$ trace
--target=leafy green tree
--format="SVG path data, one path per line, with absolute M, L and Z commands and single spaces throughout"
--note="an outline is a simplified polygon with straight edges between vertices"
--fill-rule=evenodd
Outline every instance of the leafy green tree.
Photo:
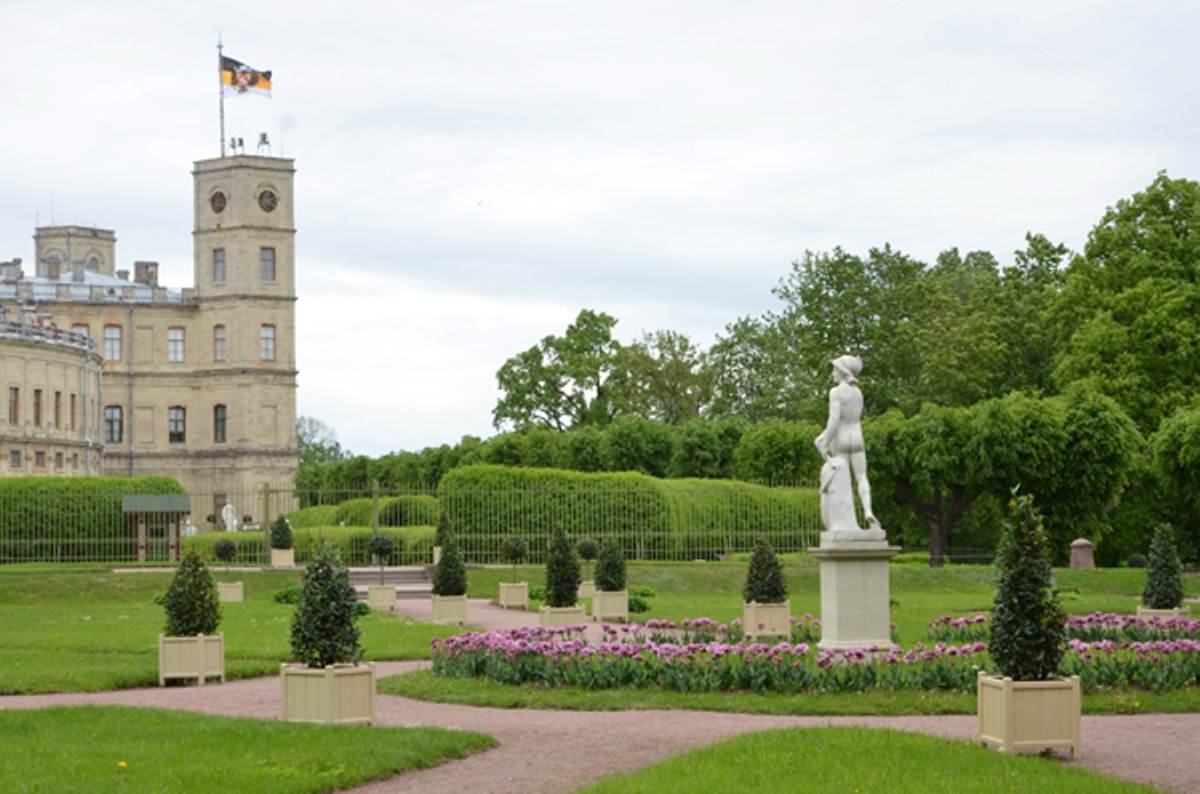
M 797 356 L 791 347 L 792 337 L 782 330 L 778 317 L 769 314 L 762 318 L 743 317 L 725 327 L 725 336 L 719 336 L 708 352 L 710 366 L 713 373 L 713 398 L 708 415 L 721 418 L 737 417 L 752 424 L 773 419 L 797 419 L 804 407 L 804 400 L 797 396 Z
M 1157 495 L 1181 528 L 1184 558 L 1192 561 L 1200 560 L 1200 408 L 1179 411 L 1163 423 L 1150 440 L 1153 471 L 1162 487 Z
M 358 642 L 361 634 L 357 627 L 357 596 L 338 550 L 323 542 L 313 555 L 304 572 L 300 600 L 291 625 L 290 640 L 293 659 L 312 668 L 323 668 L 334 664 L 355 663 L 361 659 L 362 653 Z
M 619 373 L 613 392 L 614 410 L 621 415 L 631 413 L 669 425 L 678 425 L 700 416 L 712 400 L 713 386 L 713 373 L 707 362 L 707 356 L 685 335 L 671 330 L 661 330 L 651 333 L 645 333 L 641 339 L 621 348 L 617 355 L 616 367 Z
M 618 592 L 626 589 L 627 574 L 625 561 L 619 547 L 614 540 L 610 539 L 605 541 L 601 550 L 595 572 L 595 583 L 598 590 L 606 592 Z
M 765 538 L 759 537 L 756 541 L 749 565 L 747 579 L 743 589 L 743 596 L 746 603 L 754 602 L 762 604 L 771 603 L 781 603 L 787 599 L 787 587 L 782 568 L 772 548 Z
M 601 437 L 600 454 L 605 470 L 610 472 L 637 471 L 660 478 L 666 476 L 674 454 L 674 435 L 669 427 L 633 414 L 617 417 L 604 431 Z
M 1148 609 L 1163 610 L 1176 609 L 1182 605 L 1183 597 L 1182 566 L 1171 537 L 1170 527 L 1161 524 L 1156 530 L 1150 547 L 1149 566 L 1146 585 L 1143 594 L 1143 603 Z
M 585 472 L 599 472 L 604 470 L 603 461 L 601 455 L 601 431 L 593 426 L 584 426 L 571 429 L 566 435 L 565 456 L 567 464 L 565 468 Z
M 199 554 L 194 550 L 188 550 L 182 555 L 180 564 L 165 595 L 164 605 L 167 621 L 164 634 L 173 637 L 180 637 L 215 634 L 221 619 L 220 599 L 215 581 Z
M 1048 548 L 1048 539 L 1031 496 L 1014 491 L 1008 519 L 1004 523 L 997 563 L 999 572 L 988 650 L 1000 674 L 1018 681 L 1044 680 L 1054 676 L 1065 650 L 1065 613 L 1054 590 Z
M 589 539 L 584 539 L 575 546 L 580 559 L 584 565 L 592 563 L 597 559 L 600 553 L 600 546 L 595 540 Z
M 227 538 L 220 538 L 214 545 L 214 556 L 219 560 L 226 564 L 226 570 L 229 571 L 229 564 L 236 556 L 238 548 L 237 543 L 231 539 Z
M 580 565 L 575 553 L 562 528 L 558 527 L 553 531 L 546 563 L 546 604 L 553 608 L 562 608 L 575 606 L 578 596 L 578 591 L 581 580 Z
M 804 483 L 816 481 L 822 464 L 821 456 L 814 446 L 814 441 L 824 428 L 815 423 L 774 420 L 749 427 L 742 436 L 734 454 L 738 476 L 744 480 L 768 483 Z
M 612 418 L 609 379 L 614 371 L 620 346 L 612 337 L 612 330 L 618 320 L 606 314 L 584 309 L 562 336 L 546 336 L 536 345 L 506 361 L 497 374 L 499 388 L 504 394 L 493 410 L 493 422 L 497 429 L 507 424 L 515 426 L 539 425 L 558 430 L 588 424 L 604 425 Z
M 1061 353 L 1052 377 L 1059 388 L 1081 381 L 1116 400 L 1145 433 L 1152 432 L 1163 420 L 1190 403 L 1196 392 L 1196 372 L 1200 371 L 1200 229 L 1200 184 L 1186 179 L 1171 179 L 1162 171 L 1149 187 L 1109 208 L 1089 236 L 1083 256 L 1075 258 L 1068 269 L 1067 283 L 1050 308 L 1049 319 L 1060 335 Z
M 743 423 L 731 419 L 716 421 L 705 419 L 694 419 L 677 428 L 674 451 L 668 471 L 670 478 L 730 478 L 734 473 L 734 452 L 741 437 Z

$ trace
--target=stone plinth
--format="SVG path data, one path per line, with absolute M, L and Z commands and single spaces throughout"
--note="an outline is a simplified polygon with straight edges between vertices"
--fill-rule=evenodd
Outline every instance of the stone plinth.
M 1093 545 L 1088 539 L 1080 538 L 1073 541 L 1070 545 L 1070 568 L 1075 569 L 1090 570 L 1094 569 Z
M 890 647 L 890 591 L 889 560 L 900 552 L 900 548 L 888 545 L 885 539 L 860 539 L 846 540 L 847 532 L 822 533 L 820 546 L 808 550 L 820 562 L 822 638 L 818 644 L 819 649 L 840 650 L 851 648 L 865 649 L 875 645 Z M 874 531 L 860 531 L 862 537 L 875 536 Z

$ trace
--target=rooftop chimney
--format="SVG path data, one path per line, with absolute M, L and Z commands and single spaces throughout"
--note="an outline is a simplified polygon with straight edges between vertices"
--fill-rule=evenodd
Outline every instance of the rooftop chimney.
M 134 282 L 152 287 L 158 287 L 158 263 L 153 261 L 138 261 L 133 264 L 135 269 L 134 276 Z
M 118 279 L 129 281 L 129 270 L 125 269 L 118 269 L 116 273 Z

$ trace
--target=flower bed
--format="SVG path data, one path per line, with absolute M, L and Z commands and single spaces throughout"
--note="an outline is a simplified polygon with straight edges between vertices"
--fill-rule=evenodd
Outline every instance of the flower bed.
M 908 652 L 897 646 L 817 652 L 811 642 L 819 637 L 820 623 L 807 615 L 793 621 L 793 640 L 772 645 L 742 642 L 739 623 L 719 624 L 705 617 L 684 621 L 681 625 L 661 619 L 617 627 L 604 625 L 605 641 L 591 645 L 581 638 L 583 626 L 470 633 L 433 641 L 433 671 L 438 676 L 482 679 L 503 684 L 596 689 L 656 687 L 678 692 L 836 693 L 881 690 L 947 690 L 975 693 L 977 672 L 992 666 L 984 641 L 916 643 Z M 1065 676 L 1079 675 L 1085 693 L 1107 688 L 1129 688 L 1165 691 L 1200 683 L 1200 621 L 1139 621 L 1131 616 L 1097 615 L 1069 619 L 1073 631 L 1109 634 L 1091 642 L 1072 637 L 1058 673 Z M 930 624 L 931 635 L 977 635 L 986 629 L 986 617 L 937 619 Z M 1134 639 L 1156 632 L 1159 639 Z M 1172 632 L 1187 636 L 1165 637 Z
M 1169 618 L 1139 618 L 1134 615 L 1096 612 L 1088 615 L 1069 615 L 1066 622 L 1067 638 L 1090 642 L 1109 640 L 1116 642 L 1137 642 L 1180 639 L 1200 639 L 1200 620 L 1192 620 L 1185 617 Z M 990 633 L 989 617 L 980 615 L 961 617 L 941 616 L 928 624 L 930 641 L 954 643 L 986 641 Z

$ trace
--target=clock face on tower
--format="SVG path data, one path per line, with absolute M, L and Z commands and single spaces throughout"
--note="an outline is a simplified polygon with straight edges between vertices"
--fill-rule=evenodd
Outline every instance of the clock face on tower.
M 224 193 L 219 190 L 211 195 L 209 201 L 212 211 L 219 214 L 223 211 L 226 205 L 226 197 Z
M 266 212 L 271 212 L 278 206 L 278 200 L 276 194 L 270 190 L 263 190 L 258 197 L 259 206 Z

